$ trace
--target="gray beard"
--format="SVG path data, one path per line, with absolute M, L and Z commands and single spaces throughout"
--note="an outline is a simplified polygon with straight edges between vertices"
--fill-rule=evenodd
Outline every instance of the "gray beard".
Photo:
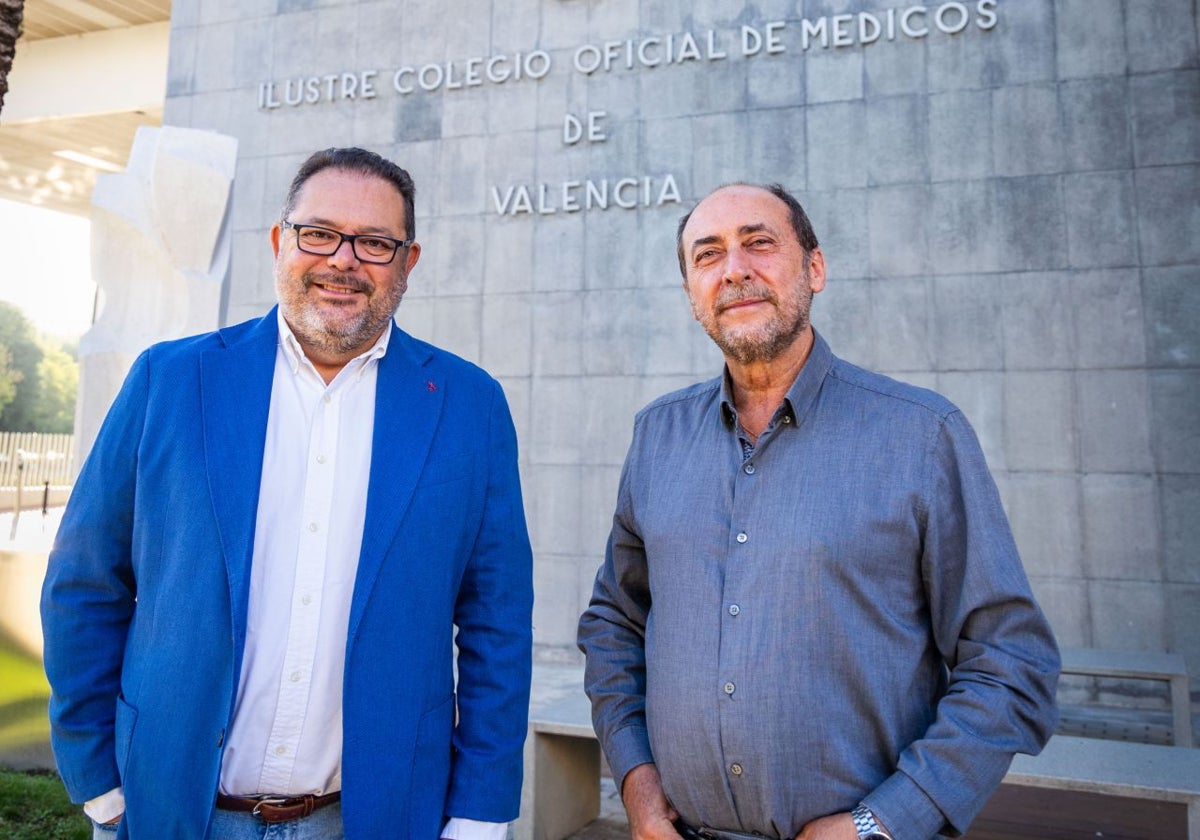
M 371 317 L 372 313 L 366 311 L 355 321 L 340 328 L 331 327 L 316 313 L 311 310 L 303 310 L 297 317 L 288 319 L 294 333 L 308 344 L 323 353 L 334 355 L 341 355 L 350 352 L 366 343 L 382 331 L 392 316 L 381 319 Z
M 728 335 L 718 330 L 710 331 L 709 335 L 722 351 L 725 356 L 745 365 L 770 361 L 776 358 L 792 345 L 796 338 L 808 326 L 808 317 L 801 317 L 790 329 L 773 329 L 777 325 L 749 334 Z
M 356 319 L 344 324 L 331 324 L 326 322 L 314 307 L 304 305 L 303 299 L 300 306 L 294 308 L 281 302 L 285 318 L 298 338 L 324 354 L 343 355 L 363 346 L 377 337 L 394 316 L 403 296 L 403 291 L 397 292 L 393 306 L 380 308 L 370 305 Z M 366 284 L 352 278 L 308 272 L 302 278 L 306 290 L 319 280 L 332 281 L 363 291 L 367 290 Z

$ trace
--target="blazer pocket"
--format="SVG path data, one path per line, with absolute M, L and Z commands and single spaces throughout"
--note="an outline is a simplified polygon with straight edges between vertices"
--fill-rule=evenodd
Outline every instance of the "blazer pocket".
M 124 781 L 133 736 L 138 714 L 137 709 L 128 703 L 122 694 L 117 699 L 114 730 L 115 742 L 115 757 L 120 776 Z
M 452 747 L 451 742 L 456 704 L 452 693 L 447 699 L 421 716 L 418 726 L 414 752 L 409 800 L 410 806 L 410 830 L 408 836 L 412 838 L 437 838 L 442 827 L 449 783 Z

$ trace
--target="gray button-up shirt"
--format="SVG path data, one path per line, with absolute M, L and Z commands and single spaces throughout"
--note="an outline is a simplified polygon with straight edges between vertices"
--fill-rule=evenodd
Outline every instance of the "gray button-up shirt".
M 995 487 L 972 429 L 958 410 L 942 397 L 841 362 L 818 335 L 812 353 L 771 423 L 752 449 L 744 449 L 724 376 L 662 397 L 637 414 L 607 551 L 579 631 L 596 728 L 618 782 L 637 764 L 655 761 L 672 804 L 692 823 L 791 838 L 812 818 L 850 809 L 864 799 L 898 840 L 964 830 L 1004 774 L 1014 752 L 1036 752 L 1054 729 L 1058 656 L 1052 634 L 1030 591 Z

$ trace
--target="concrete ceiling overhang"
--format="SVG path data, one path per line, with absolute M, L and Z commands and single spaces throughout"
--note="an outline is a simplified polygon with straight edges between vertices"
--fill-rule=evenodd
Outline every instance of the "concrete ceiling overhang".
M 0 113 L 0 198 L 32 204 L 80 215 L 89 214 L 92 189 L 97 173 L 124 169 L 136 129 L 142 125 L 161 125 L 168 56 L 170 0 L 26 0 L 22 31 L 9 80 L 10 89 Z

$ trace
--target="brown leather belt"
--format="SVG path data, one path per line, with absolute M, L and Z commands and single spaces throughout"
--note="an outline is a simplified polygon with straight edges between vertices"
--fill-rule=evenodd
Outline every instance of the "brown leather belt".
M 215 806 L 222 810 L 253 813 L 267 823 L 277 823 L 307 817 L 317 810 L 340 800 L 340 790 L 321 796 L 309 794 L 298 796 L 279 796 L 237 797 L 218 794 Z

